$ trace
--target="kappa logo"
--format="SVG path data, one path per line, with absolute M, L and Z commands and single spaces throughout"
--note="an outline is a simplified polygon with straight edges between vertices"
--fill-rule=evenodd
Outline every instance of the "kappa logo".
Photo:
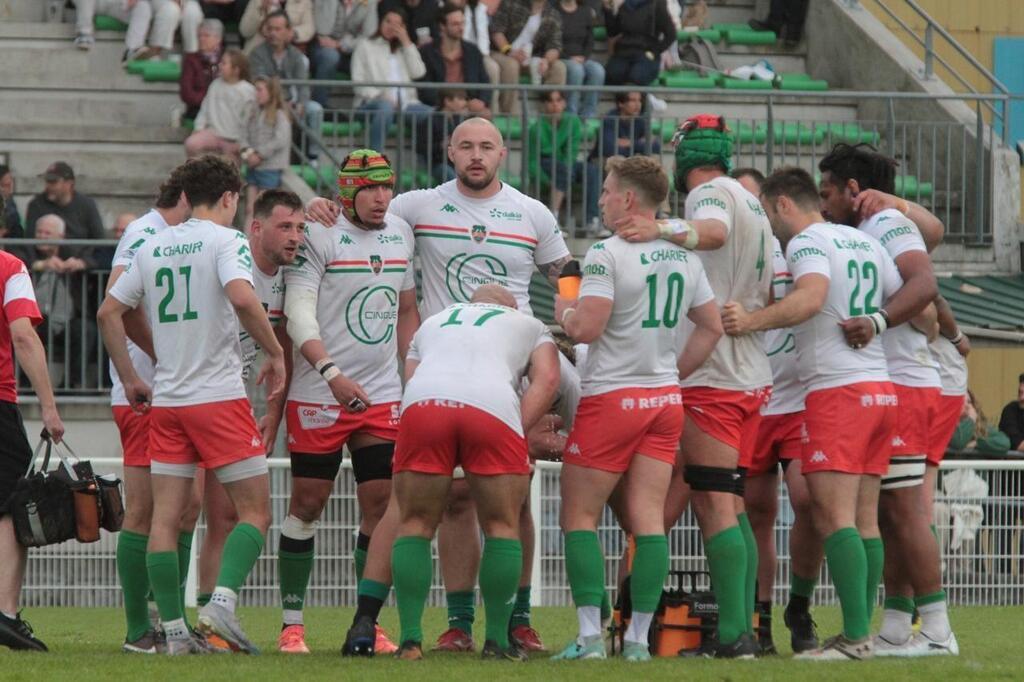
M 822 463 L 828 461 L 828 458 L 823 451 L 818 450 L 813 453 L 810 459 L 811 463 Z
M 478 243 L 482 243 L 486 239 L 487 235 L 487 230 L 486 226 L 482 225 L 473 225 L 471 228 L 471 235 L 473 240 Z
M 251 446 L 253 447 L 257 447 L 263 444 L 262 443 L 262 442 L 260 438 L 261 437 L 255 436 L 251 439 Z
M 440 210 L 447 213 L 459 213 L 459 209 L 453 205 L 449 203 L 445 203 L 443 207 Z
M 348 235 L 342 234 L 339 239 L 339 245 L 352 245 L 354 242 Z
M 372 270 L 375 275 L 379 275 L 383 267 L 383 258 L 379 255 L 369 255 L 369 264 Z
M 899 435 L 895 435 L 893 438 L 891 443 L 892 447 L 901 447 L 906 446 L 906 442 Z
M 286 604 L 299 604 L 303 603 L 303 599 L 295 594 L 287 594 L 282 598 L 282 602 Z
M 568 446 L 566 451 L 570 454 L 577 456 L 581 456 L 581 451 L 577 443 L 574 442 Z

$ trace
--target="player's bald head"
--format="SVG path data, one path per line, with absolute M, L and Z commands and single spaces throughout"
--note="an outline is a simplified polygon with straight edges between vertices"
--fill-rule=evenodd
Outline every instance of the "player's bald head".
M 498 284 L 490 283 L 483 285 L 476 289 L 471 299 L 471 303 L 486 303 L 504 306 L 514 309 L 518 308 L 516 300 L 509 290 Z
M 464 121 L 457 126 L 452 133 L 450 140 L 451 146 L 456 146 L 461 139 L 466 136 L 481 137 L 487 138 L 499 147 L 503 146 L 503 138 L 501 133 L 495 125 L 490 121 L 481 117 L 473 117 Z

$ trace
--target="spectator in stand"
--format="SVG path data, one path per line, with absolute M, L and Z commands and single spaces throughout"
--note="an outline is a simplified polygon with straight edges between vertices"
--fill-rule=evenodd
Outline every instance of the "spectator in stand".
M 24 231 L 19 213 L 14 201 L 15 183 L 13 172 L 9 166 L 0 164 L 0 196 L 5 202 L 2 225 L 4 231 L 2 236 L 13 238 L 20 238 L 24 236 Z
M 609 38 L 610 56 L 605 64 L 607 85 L 633 84 L 643 86 L 648 85 L 656 79 L 659 72 L 661 55 L 676 39 L 675 27 L 667 6 L 667 0 L 605 0 L 605 21 Z
M 999 423 L 999 430 L 1003 432 L 1009 437 L 1010 449 L 1018 451 L 1024 451 L 1024 372 L 1019 377 L 1017 400 L 1008 403 L 1002 411 Z
M 533 84 L 565 85 L 566 69 L 560 58 L 562 43 L 560 16 L 545 0 L 503 0 L 491 23 L 491 56 L 499 64 L 500 84 L 518 84 L 522 70 L 527 70 Z M 517 113 L 518 90 L 502 90 L 498 98 L 501 112 L 506 114 Z
M 406 26 L 409 33 L 418 47 L 422 47 L 430 43 L 436 38 L 437 34 L 441 3 L 437 0 L 381 0 L 378 10 L 378 16 L 383 17 L 384 13 L 393 8 L 398 8 L 402 10 L 406 18 Z
M 44 191 L 33 198 L 28 205 L 25 219 L 26 237 L 36 238 L 35 225 L 42 216 L 52 214 L 59 216 L 65 224 L 65 237 L 71 239 L 104 239 L 105 231 L 95 200 L 75 190 L 75 172 L 66 162 L 58 161 L 50 165 L 42 175 L 45 183 Z M 93 248 L 80 246 L 61 248 L 65 258 L 72 258 L 83 261 L 85 267 L 92 267 Z
M 762 31 L 773 31 L 784 40 L 785 47 L 796 48 L 800 42 L 810 0 L 771 0 L 768 17 L 764 20 L 752 19 L 748 22 L 749 26 L 755 30 Z
M 490 56 L 490 19 L 499 7 L 501 0 L 449 0 L 449 4 L 463 8 L 465 23 L 464 39 L 476 46 L 482 54 L 485 69 L 490 83 L 498 83 L 500 75 L 498 64 Z
M 447 153 L 449 139 L 455 128 L 470 114 L 467 91 L 462 89 L 440 90 L 441 108 L 422 118 L 419 123 L 416 141 L 416 150 L 427 165 L 435 182 L 440 184 L 456 178 L 455 172 Z
M 378 29 L 377 0 L 315 0 L 316 40 L 312 43 L 311 56 L 313 79 L 332 80 L 338 71 L 352 73 L 351 60 L 357 44 L 375 35 Z M 329 89 L 324 87 L 317 87 L 312 89 L 312 98 L 324 108 L 328 106 Z
M 184 117 L 193 121 L 198 114 L 201 105 L 213 80 L 217 77 L 219 64 L 223 56 L 223 24 L 217 19 L 204 19 L 198 28 L 198 50 L 185 55 L 182 64 L 182 71 L 179 87 L 180 98 L 186 106 Z
M 285 12 L 292 30 L 291 41 L 301 52 L 305 52 L 308 44 L 315 35 L 313 0 L 250 0 L 239 24 L 239 31 L 246 40 L 243 52 L 251 57 L 252 51 L 264 42 L 265 36 L 263 32 L 266 24 L 266 17 L 278 12 Z
M 426 70 L 419 52 L 406 29 L 404 12 L 397 8 L 390 8 L 382 14 L 378 31 L 372 39 L 359 43 L 352 57 L 352 78 L 356 97 L 357 111 L 367 114 L 369 133 L 368 147 L 384 152 L 385 136 L 388 127 L 393 121 L 395 112 L 400 112 L 414 116 L 428 112 L 432 109 L 418 101 L 416 90 L 410 87 L 382 87 L 375 85 L 359 85 L 359 83 L 377 83 L 381 82 L 406 83 L 423 77 Z
M 181 18 L 181 8 L 176 0 L 75 0 L 76 10 L 77 33 L 74 44 L 81 49 L 88 50 L 94 45 L 93 25 L 96 14 L 111 16 L 128 25 L 125 37 L 125 50 L 122 61 L 146 59 L 159 56 L 172 49 L 174 36 Z
M 586 174 L 585 165 L 578 157 L 582 136 L 582 122 L 576 114 L 566 111 L 567 103 L 561 91 L 545 91 L 540 94 L 541 113 L 530 125 L 528 133 L 528 154 L 531 176 L 552 188 L 549 208 L 557 219 L 565 196 L 575 180 L 582 180 Z
M 94 260 L 96 265 L 95 269 L 107 271 L 111 269 L 112 261 L 116 251 L 116 246 L 103 246 L 94 249 Z M 108 232 L 107 238 L 115 240 L 119 240 L 123 234 L 128 225 L 139 217 L 132 213 L 121 213 L 116 218 L 112 226 Z
M 597 13 L 591 5 L 574 0 L 560 0 L 556 6 L 561 18 L 562 42 L 562 60 L 566 68 L 566 85 L 603 86 L 605 79 L 605 71 L 603 65 L 591 58 L 593 50 L 593 31 L 597 23 Z M 588 92 L 582 96 L 584 106 L 580 107 L 581 93 L 577 91 L 569 91 L 567 101 L 568 110 L 584 119 L 594 117 L 597 113 L 598 91 Z
M 254 206 L 259 194 L 266 190 L 280 188 L 283 170 L 288 167 L 291 139 L 291 125 L 288 107 L 284 100 L 279 79 L 263 76 L 254 79 L 257 108 L 254 108 L 248 122 L 245 140 L 246 145 L 240 156 L 247 166 L 245 178 L 247 183 L 246 190 L 245 225 L 247 229 L 252 219 Z
M 244 137 L 251 111 L 255 104 L 255 90 L 249 80 L 249 69 L 248 60 L 237 47 L 225 50 L 219 66 L 219 75 L 211 84 L 195 121 L 195 130 L 185 141 L 185 150 L 188 157 L 192 158 L 207 152 L 220 153 L 231 157 L 239 164 L 240 141 Z
M 217 19 L 225 26 L 238 26 L 245 9 L 249 0 L 169 0 L 182 4 L 181 21 L 182 50 L 187 54 L 194 52 L 198 49 L 198 28 L 204 19 Z
M 439 39 L 419 48 L 427 72 L 422 80 L 429 82 L 442 82 L 462 84 L 490 84 L 484 65 L 482 55 L 475 45 L 464 40 L 465 18 L 463 10 L 454 5 L 448 4 L 441 10 Z M 491 92 L 487 90 L 473 90 L 468 92 L 468 109 L 475 115 L 490 118 L 490 102 Z M 422 87 L 419 91 L 420 101 L 430 106 L 437 106 L 439 102 L 439 91 Z

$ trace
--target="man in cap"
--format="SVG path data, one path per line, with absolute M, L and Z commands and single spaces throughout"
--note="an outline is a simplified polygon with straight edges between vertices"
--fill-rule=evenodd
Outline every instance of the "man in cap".
M 63 161 L 56 161 L 50 165 L 41 176 L 45 183 L 44 191 L 35 196 L 28 204 L 25 225 L 27 238 L 35 238 L 35 222 L 41 217 L 48 214 L 59 215 L 64 221 L 66 226 L 65 239 L 104 239 L 106 235 L 101 217 L 94 200 L 76 190 L 74 172 L 70 165 Z M 61 257 L 82 259 L 85 267 L 91 267 L 95 265 L 92 260 L 93 249 L 89 247 L 74 246 L 61 248 Z

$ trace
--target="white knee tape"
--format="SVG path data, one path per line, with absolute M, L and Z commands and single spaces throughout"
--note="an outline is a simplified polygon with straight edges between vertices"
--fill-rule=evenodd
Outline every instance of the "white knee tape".
M 314 537 L 318 522 L 306 522 L 292 515 L 288 515 L 281 524 L 281 535 L 297 540 L 307 540 Z
M 886 474 L 881 477 L 881 490 L 890 490 L 923 485 L 926 468 L 926 455 L 910 455 L 908 456 L 893 456 L 890 461 L 889 469 Z

